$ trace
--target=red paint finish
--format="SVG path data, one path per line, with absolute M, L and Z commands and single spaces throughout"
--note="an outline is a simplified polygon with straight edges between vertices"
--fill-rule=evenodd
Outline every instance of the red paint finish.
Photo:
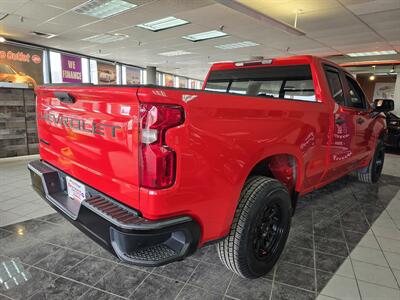
M 41 140 L 39 147 L 41 158 L 74 177 L 132 207 L 138 207 L 139 203 L 138 150 L 138 120 L 139 104 L 135 95 L 137 90 L 133 88 L 117 88 L 113 87 L 101 88 L 87 86 L 67 87 L 39 87 L 36 91 L 38 97 L 37 104 L 38 133 Z M 63 103 L 54 96 L 55 91 L 66 91 L 77 100 L 72 104 Z
M 40 154 L 44 160 L 121 202 L 140 211 L 145 218 L 156 219 L 181 215 L 190 215 L 200 224 L 202 232 L 201 245 L 208 241 L 223 237 L 228 233 L 243 184 L 255 166 L 266 159 L 271 172 L 291 190 L 304 194 L 337 179 L 350 171 L 367 165 L 372 156 L 377 138 L 387 129 L 383 117 L 371 115 L 371 108 L 361 111 L 339 107 L 332 98 L 322 65 L 328 64 L 344 72 L 337 66 L 327 61 L 309 56 L 273 59 L 272 66 L 304 64 L 310 65 L 315 89 L 316 102 L 254 97 L 222 93 L 146 86 L 136 87 L 114 87 L 90 86 L 62 87 L 40 87 L 36 90 L 38 95 L 39 137 L 48 143 L 40 143 Z M 139 123 L 139 107 L 150 107 L 146 104 L 172 105 L 183 109 L 184 122 L 163 132 L 163 146 L 175 152 L 174 183 L 166 188 L 147 188 L 141 185 L 140 141 L 142 132 Z M 65 121 L 67 126 L 39 118 L 44 112 L 72 117 L 88 123 L 82 127 L 82 121 Z M 62 104 L 54 95 L 55 91 L 67 92 L 76 98 L 75 104 Z M 237 68 L 233 63 L 214 64 L 210 71 Z M 345 118 L 346 123 L 341 125 L 334 124 L 337 117 Z M 353 119 L 360 117 L 366 119 L 360 127 Z M 261 67 L 256 65 L 241 68 L 256 68 Z

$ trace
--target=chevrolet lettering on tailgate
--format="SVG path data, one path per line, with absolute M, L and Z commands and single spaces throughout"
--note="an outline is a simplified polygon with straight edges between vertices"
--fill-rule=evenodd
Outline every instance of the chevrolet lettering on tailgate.
M 63 127 L 72 129 L 76 131 L 91 133 L 95 135 L 103 136 L 108 135 L 115 138 L 118 130 L 122 130 L 122 127 L 108 124 L 100 123 L 76 117 L 64 115 L 59 113 L 47 112 L 42 112 L 39 116 L 40 119 L 45 121 L 49 124 Z

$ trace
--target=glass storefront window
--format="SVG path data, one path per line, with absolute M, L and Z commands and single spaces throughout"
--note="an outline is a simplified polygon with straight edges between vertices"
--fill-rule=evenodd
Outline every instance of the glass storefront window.
M 61 62 L 61 54 L 56 52 L 50 51 L 50 64 L 51 82 L 54 83 L 62 83 L 62 79 Z
M 89 68 L 89 59 L 85 58 L 82 58 L 82 79 L 83 83 L 90 83 Z
M 93 59 L 90 59 L 90 71 L 91 77 L 90 75 L 91 83 L 96 84 L 98 84 L 98 80 L 97 65 L 97 61 Z

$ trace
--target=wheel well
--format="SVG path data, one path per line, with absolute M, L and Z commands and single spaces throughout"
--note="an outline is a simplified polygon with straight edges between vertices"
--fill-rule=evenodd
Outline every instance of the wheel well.
M 250 172 L 249 177 L 257 175 L 270 177 L 278 180 L 287 187 L 288 191 L 291 196 L 292 200 L 292 207 L 294 211 L 296 205 L 298 194 L 295 189 L 296 183 L 298 176 L 298 168 L 297 163 L 295 157 L 289 154 L 277 154 L 266 158 L 257 163 Z

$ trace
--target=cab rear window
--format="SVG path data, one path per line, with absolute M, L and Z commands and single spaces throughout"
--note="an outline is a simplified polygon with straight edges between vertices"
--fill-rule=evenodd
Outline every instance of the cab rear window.
M 210 73 L 205 89 L 209 91 L 221 92 L 259 97 L 275 98 L 280 99 L 288 99 L 308 101 L 316 101 L 312 77 L 311 70 L 309 65 L 294 65 L 292 66 L 273 66 L 254 68 L 249 68 L 225 70 L 217 70 Z

